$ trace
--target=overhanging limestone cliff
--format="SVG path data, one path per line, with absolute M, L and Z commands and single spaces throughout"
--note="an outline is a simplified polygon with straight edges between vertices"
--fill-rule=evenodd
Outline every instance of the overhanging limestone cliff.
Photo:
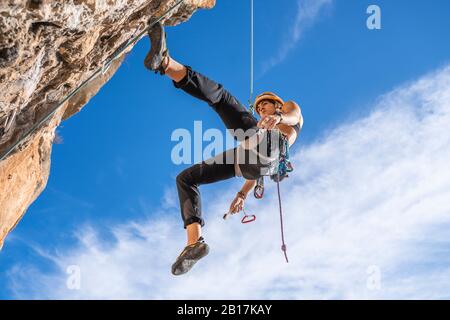
M 7 0 L 0 3 L 0 155 L 17 141 L 55 105 L 99 68 L 122 44 L 146 28 L 148 18 L 158 17 L 177 2 L 176 0 L 74 0 L 61 2 L 48 0 Z M 62 106 L 39 129 L 24 140 L 7 158 L 0 162 L 0 248 L 6 236 L 20 220 L 29 206 L 45 188 L 50 170 L 50 156 L 56 128 L 61 122 L 79 111 L 100 89 L 114 74 L 123 60 L 123 56 L 113 62 L 107 72 L 98 76 Z M 212 8 L 215 4 L 215 0 L 184 0 L 184 2 L 162 20 L 165 25 L 175 25 L 189 19 L 198 8 Z

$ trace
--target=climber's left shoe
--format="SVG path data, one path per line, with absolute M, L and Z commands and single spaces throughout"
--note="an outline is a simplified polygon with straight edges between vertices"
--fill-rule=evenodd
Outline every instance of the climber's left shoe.
M 163 25 L 158 21 L 148 32 L 151 42 L 151 48 L 144 61 L 144 64 L 147 69 L 154 71 L 163 75 L 165 74 L 165 70 L 168 65 L 164 66 L 164 62 L 168 63 L 167 59 L 169 59 L 169 53 L 167 48 L 166 39 L 166 34 Z M 149 19 L 149 24 L 153 23 Z
M 197 242 L 191 245 L 185 247 L 181 254 L 180 254 L 175 262 L 172 266 L 172 275 L 181 275 L 189 271 L 194 265 L 197 261 L 206 256 L 209 252 L 209 247 L 204 241 L 203 237 L 200 237 Z

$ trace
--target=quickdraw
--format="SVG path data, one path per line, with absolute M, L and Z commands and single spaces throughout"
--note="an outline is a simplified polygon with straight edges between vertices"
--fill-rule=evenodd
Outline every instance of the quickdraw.
M 256 220 L 256 215 L 248 215 L 245 211 L 245 209 L 243 209 L 244 216 L 241 220 L 241 223 L 246 224 L 253 222 Z M 233 214 L 231 212 L 227 212 L 223 217 L 224 220 L 228 219 L 229 216 Z

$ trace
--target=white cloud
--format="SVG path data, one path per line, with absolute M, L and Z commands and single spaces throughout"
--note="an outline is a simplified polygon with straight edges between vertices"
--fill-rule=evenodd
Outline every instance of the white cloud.
M 248 211 L 258 214 L 257 222 L 248 226 L 240 225 L 238 217 L 225 222 L 220 219 L 232 195 L 241 183 L 237 178 L 235 190 L 216 191 L 205 196 L 206 220 L 205 236 L 211 247 L 210 255 L 198 263 L 191 272 L 181 278 L 170 275 L 171 264 L 184 245 L 185 237 L 178 210 L 167 205 L 148 220 L 131 222 L 113 227 L 114 243 L 99 239 L 94 229 L 79 235 L 80 242 L 70 250 L 50 255 L 59 272 L 45 272 L 24 266 L 17 266 L 9 271 L 12 290 L 17 298 L 86 298 L 235 299 L 278 298 L 282 299 L 341 298 L 450 298 L 450 259 L 448 253 L 450 245 L 450 170 L 448 164 L 450 157 L 450 66 L 381 97 L 368 116 L 339 126 L 317 141 L 301 149 L 293 158 L 296 171 L 282 186 L 284 205 L 289 264 L 285 264 L 280 247 L 280 236 L 275 185 L 269 183 L 265 202 L 248 201 Z M 67 265 L 79 265 L 82 273 L 81 290 L 72 292 L 65 287 Z M 367 288 L 369 266 L 377 266 L 381 272 L 381 289 L 372 291 Z
M 263 75 L 271 69 L 284 61 L 299 42 L 305 31 L 315 23 L 319 17 L 321 12 L 327 7 L 332 4 L 333 0 L 297 0 L 297 12 L 292 27 L 287 35 L 283 39 L 283 43 L 276 54 L 263 64 L 261 74 Z

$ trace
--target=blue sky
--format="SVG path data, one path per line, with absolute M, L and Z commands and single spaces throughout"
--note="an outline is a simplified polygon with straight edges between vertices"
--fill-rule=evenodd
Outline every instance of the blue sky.
M 173 165 L 169 154 L 175 143 L 170 141 L 171 132 L 179 127 L 192 130 L 194 121 L 203 120 L 203 128 L 224 128 L 219 119 L 207 105 L 174 88 L 169 80 L 146 71 L 142 63 L 149 46 L 149 39 L 143 39 L 134 48 L 115 75 L 80 113 L 62 124 L 58 130 L 64 142 L 53 147 L 51 174 L 46 189 L 32 205 L 18 226 L 9 236 L 0 255 L 0 298 L 40 297 L 40 284 L 44 276 L 59 278 L 60 266 L 48 257 L 79 250 L 80 233 L 95 231 L 101 249 L 108 253 L 119 241 L 113 230 L 128 222 L 162 218 L 167 207 L 167 218 L 176 221 L 168 234 L 185 239 L 173 194 L 176 174 L 186 167 Z M 329 133 L 345 124 L 350 125 L 371 113 L 383 95 L 444 67 L 450 62 L 450 44 L 448 40 L 450 3 L 446 0 L 418 1 L 397 0 L 393 1 L 321 1 L 320 10 L 305 24 L 295 25 L 300 3 L 307 7 L 314 1 L 283 0 L 279 1 L 255 0 L 255 93 L 270 90 L 285 98 L 297 101 L 301 106 L 305 121 L 300 144 L 313 146 L 329 138 Z M 245 103 L 249 94 L 249 1 L 219 1 L 214 9 L 197 11 L 188 23 L 167 29 L 170 53 L 176 59 L 220 82 L 240 100 Z M 366 9 L 371 4 L 380 5 L 382 12 L 382 30 L 371 31 L 366 28 Z M 218 195 L 224 190 L 232 189 L 222 203 L 228 202 L 241 183 L 233 180 L 201 188 L 203 194 Z M 290 42 L 290 50 L 284 59 L 265 72 L 266 67 Z M 299 172 L 302 162 L 302 146 L 296 145 L 293 150 L 299 154 Z M 47 286 L 41 297 L 53 296 Z M 291 297 L 288 289 L 278 297 Z M 296 31 L 302 35 L 295 41 L 293 35 Z M 432 260 L 440 266 L 442 259 Z M 184 242 L 177 242 L 180 250 Z M 450 223 L 441 217 L 440 222 Z M 346 298 L 352 295 L 335 295 Z M 206 219 L 213 219 L 213 212 Z

